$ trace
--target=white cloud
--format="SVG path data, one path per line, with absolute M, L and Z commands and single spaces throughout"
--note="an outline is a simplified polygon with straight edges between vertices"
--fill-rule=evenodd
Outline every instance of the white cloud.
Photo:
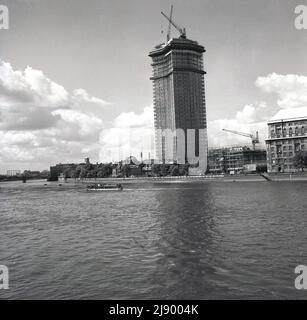
M 14 70 L 10 63 L 0 60 L 0 158 L 2 166 L 11 167 L 23 167 L 29 163 L 30 167 L 46 168 L 51 164 L 61 161 L 80 161 L 80 157 L 87 155 L 98 157 L 99 143 L 99 135 L 103 127 L 102 113 L 95 114 L 95 109 L 103 110 L 109 104 L 102 99 L 91 96 L 85 89 L 77 89 L 70 93 L 63 87 L 50 79 L 40 70 L 34 69 L 28 66 L 24 71 Z
M 93 115 L 88 115 L 76 110 L 67 109 L 65 110 L 56 110 L 51 113 L 55 116 L 59 116 L 61 119 L 54 128 L 50 130 L 50 134 L 60 139 L 70 141 L 84 141 L 93 142 L 98 141 L 100 131 L 103 129 L 103 121 Z
M 154 116 L 152 107 L 145 107 L 142 113 L 140 114 L 136 114 L 133 112 L 126 112 L 122 113 L 115 119 L 114 123 L 114 127 L 119 128 L 132 128 L 136 127 L 143 128 L 153 128 L 153 122 Z
M 5 108 L 1 107 L 0 103 L 0 130 L 38 130 L 52 127 L 56 125 L 57 121 L 61 119 L 60 116 L 52 114 L 51 110 L 45 108 L 27 105 L 13 105 L 9 107 Z
M 256 86 L 263 90 L 264 92 L 269 93 L 274 93 L 278 95 L 278 99 L 277 103 L 279 107 L 284 109 L 302 106 L 306 106 L 307 102 L 307 78 L 306 76 L 291 74 L 281 75 L 274 73 L 268 75 L 263 77 L 258 77 L 256 81 Z
M 236 118 L 239 123 L 244 124 L 249 123 L 247 124 L 263 121 L 267 120 L 266 119 L 266 113 L 268 109 L 267 104 L 264 102 L 260 102 L 260 103 L 255 105 L 251 104 L 249 105 L 245 105 L 242 110 L 238 111 L 236 115 Z
M 75 101 L 87 102 L 99 104 L 103 106 L 107 104 L 111 104 L 111 103 L 99 98 L 91 96 L 83 89 L 82 89 L 78 88 L 80 89 L 75 89 L 72 96 Z
M 2 145 L 8 145 L 6 146 L 13 145 L 18 145 L 16 146 L 23 145 L 35 145 L 36 137 L 36 135 L 30 132 L 16 132 L 12 131 L 4 132 L 0 131 L 0 140 Z
M 10 64 L 0 60 L 0 86 L 1 102 L 10 105 L 16 103 L 29 103 L 33 104 L 37 107 L 64 107 L 68 102 L 69 95 L 67 91 L 60 85 L 52 81 L 44 75 L 42 71 L 33 69 L 29 66 L 23 71 L 14 71 Z
M 143 159 L 148 158 L 149 152 L 153 158 L 154 156 L 154 139 L 153 116 L 153 107 L 145 107 L 142 113 L 136 115 L 134 112 L 122 113 L 114 120 L 111 128 L 106 129 L 101 132 L 100 139 L 101 148 L 99 157 L 101 161 L 116 161 L 124 159 L 130 156 L 134 156 L 138 159 L 140 159 L 140 153 L 143 152 Z

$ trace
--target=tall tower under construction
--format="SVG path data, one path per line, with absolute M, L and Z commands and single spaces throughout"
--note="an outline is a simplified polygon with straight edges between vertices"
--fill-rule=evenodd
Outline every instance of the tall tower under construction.
M 155 128 L 156 134 L 155 139 L 157 158 L 163 162 L 173 162 L 179 159 L 177 157 L 178 150 L 176 133 L 172 135 L 162 134 L 166 130 L 174 132 L 181 128 L 185 134 L 184 140 L 185 162 L 189 151 L 189 135 L 191 138 L 195 148 L 191 147 L 198 162 L 201 153 L 203 167 L 207 167 L 207 135 L 205 94 L 203 60 L 204 47 L 200 45 L 195 41 L 187 39 L 185 29 L 182 29 L 173 22 L 171 14 L 169 17 L 162 13 L 169 20 L 169 29 L 166 42 L 155 47 L 149 54 L 152 59 L 152 63 L 153 73 L 151 79 L 153 83 L 154 113 Z M 170 26 L 173 25 L 179 32 L 180 36 L 177 38 L 170 38 Z M 201 130 L 202 135 L 198 134 Z M 192 132 L 196 133 L 191 135 Z

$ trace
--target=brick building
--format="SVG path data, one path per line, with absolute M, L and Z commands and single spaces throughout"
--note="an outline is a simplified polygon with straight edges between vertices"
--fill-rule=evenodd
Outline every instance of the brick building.
M 283 109 L 276 114 L 268 123 L 268 139 L 266 139 L 267 149 L 267 158 L 268 172 L 293 172 L 298 171 L 294 164 L 294 158 L 297 153 L 301 151 L 307 151 L 307 107 L 301 107 L 299 108 Z

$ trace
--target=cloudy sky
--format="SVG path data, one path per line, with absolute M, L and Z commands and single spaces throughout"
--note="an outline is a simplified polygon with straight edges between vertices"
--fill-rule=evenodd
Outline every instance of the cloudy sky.
M 167 24 L 160 11 L 169 11 L 170 4 L 174 5 L 175 22 L 187 28 L 187 36 L 205 46 L 206 96 L 210 147 L 244 143 L 249 144 L 248 139 L 225 133 L 220 129 L 227 128 L 245 132 L 259 131 L 261 140 L 266 139 L 266 121 L 281 109 L 289 109 L 306 105 L 307 99 L 307 30 L 296 30 L 294 26 L 295 8 L 302 1 L 290 0 L 171 0 L 124 0 L 0 0 L 0 4 L 8 5 L 10 16 L 10 30 L 0 30 L 0 173 L 10 169 L 46 169 L 52 164 L 60 162 L 79 162 L 87 155 L 94 161 L 107 161 L 132 154 L 139 156 L 140 150 L 146 156 L 152 147 L 152 92 L 150 59 L 147 54 L 155 45 L 164 41 Z

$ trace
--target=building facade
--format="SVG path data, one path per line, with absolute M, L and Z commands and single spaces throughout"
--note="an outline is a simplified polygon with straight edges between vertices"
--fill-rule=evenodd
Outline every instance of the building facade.
M 153 85 L 154 114 L 156 155 L 158 159 L 164 163 L 171 163 L 176 161 L 179 163 L 198 161 L 203 167 L 207 167 L 207 132 L 206 115 L 205 92 L 203 62 L 204 47 L 195 42 L 184 37 L 170 39 L 167 43 L 157 46 L 149 55 L 152 59 L 153 74 L 151 78 Z
M 223 148 L 215 148 L 209 149 L 208 160 L 208 168 L 210 173 L 236 173 L 247 172 L 266 171 L 266 158 L 267 160 L 266 150 L 254 150 L 249 148 L 245 146 L 241 147 L 237 147 Z
M 9 177 L 16 176 L 20 176 L 21 174 L 21 170 L 7 170 L 7 176 L 11 176 Z
M 59 176 L 70 170 L 76 170 L 76 169 L 78 165 L 73 163 L 65 164 L 60 164 L 62 163 L 51 166 L 50 167 L 50 180 L 53 181 L 57 181 Z
M 267 148 L 267 158 L 268 172 L 294 172 L 299 171 L 294 162 L 295 155 L 302 151 L 307 151 L 307 107 L 295 108 L 288 110 L 282 110 L 273 117 L 268 123 L 268 139 L 266 140 Z

